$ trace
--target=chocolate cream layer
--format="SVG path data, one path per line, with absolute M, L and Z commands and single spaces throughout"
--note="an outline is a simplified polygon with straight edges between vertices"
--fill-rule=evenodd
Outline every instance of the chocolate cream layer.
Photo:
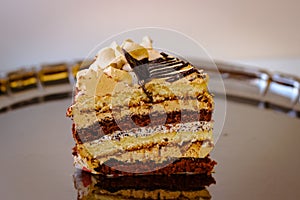
M 142 115 L 134 114 L 124 116 L 120 119 L 114 118 L 112 113 L 108 113 L 102 114 L 106 117 L 98 117 L 98 121 L 87 127 L 83 128 L 77 128 L 74 132 L 74 136 L 78 143 L 84 143 L 93 141 L 101 138 L 106 135 L 110 135 L 115 133 L 128 132 L 135 132 L 136 129 L 144 127 L 147 127 L 145 130 L 157 127 L 169 127 L 178 124 L 186 123 L 191 122 L 201 122 L 200 125 L 199 130 L 201 130 L 201 126 L 206 122 L 211 122 L 212 111 L 210 110 L 202 109 L 198 112 L 190 110 L 176 111 L 169 113 L 162 113 L 156 112 L 150 114 L 152 115 L 146 114 Z M 204 130 L 207 128 L 203 128 Z

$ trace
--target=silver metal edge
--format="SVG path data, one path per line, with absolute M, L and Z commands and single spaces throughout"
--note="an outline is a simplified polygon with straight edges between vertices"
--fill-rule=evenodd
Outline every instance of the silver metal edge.
M 248 68 L 245 66 L 219 61 L 213 62 L 217 67 L 213 66 L 208 62 L 199 60 L 191 59 L 191 63 L 207 72 L 211 77 L 212 82 L 214 75 L 221 76 L 225 87 L 227 99 L 231 101 L 236 101 L 260 107 L 261 108 L 276 110 L 287 114 L 292 117 L 300 117 L 300 77 L 278 72 L 272 72 L 258 68 Z M 0 113 L 3 113 L 26 106 L 34 104 L 47 102 L 51 100 L 57 100 L 71 97 L 73 85 L 75 81 L 74 75 L 72 74 L 75 63 L 67 63 L 69 78 L 68 83 L 56 83 L 50 87 L 42 85 L 39 76 L 37 76 L 38 82 L 37 87 L 29 90 L 20 91 L 17 95 L 11 92 L 11 88 L 7 85 L 6 85 L 8 93 L 0 93 Z M 0 77 L 0 79 L 7 79 L 8 72 Z M 41 67 L 34 68 L 37 75 L 40 71 Z

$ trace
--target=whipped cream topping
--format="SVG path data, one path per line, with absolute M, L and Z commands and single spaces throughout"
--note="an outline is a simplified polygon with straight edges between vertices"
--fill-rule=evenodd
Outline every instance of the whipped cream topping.
M 152 40 L 147 36 L 145 36 L 140 44 L 138 44 L 129 39 L 125 40 L 120 46 L 115 41 L 108 47 L 101 49 L 97 54 L 94 61 L 88 69 L 81 70 L 77 74 L 77 78 L 76 87 L 78 91 L 79 91 L 75 97 L 75 101 L 79 96 L 85 95 L 84 96 L 90 97 L 96 94 L 101 96 L 111 91 L 107 90 L 103 90 L 98 94 L 97 93 L 97 88 L 104 87 L 108 85 L 114 85 L 118 82 L 125 82 L 125 84 L 132 85 L 137 83 L 137 78 L 135 74 L 126 59 L 123 53 L 123 49 L 130 53 L 134 58 L 139 60 L 141 59 L 148 58 L 149 60 L 153 60 L 161 57 L 160 52 L 154 50 L 152 44 Z M 100 87 L 99 83 L 102 82 L 101 81 L 103 82 Z

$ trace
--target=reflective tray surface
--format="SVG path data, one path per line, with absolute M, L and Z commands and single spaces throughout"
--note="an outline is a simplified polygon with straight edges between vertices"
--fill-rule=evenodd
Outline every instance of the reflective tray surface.
M 217 183 L 210 185 L 207 189 L 213 199 L 300 199 L 300 174 L 300 163 L 299 154 L 300 150 L 299 87 L 299 78 L 280 74 L 274 74 L 261 70 L 250 70 L 245 68 L 230 66 L 221 62 L 218 66 L 224 81 L 227 95 L 227 109 L 224 127 L 211 157 L 218 162 L 213 175 Z M 0 140 L 0 148 L 1 152 L 0 161 L 0 189 L 1 199 L 13 200 L 18 199 L 78 199 L 78 192 L 74 185 L 73 175 L 76 171 L 72 164 L 71 150 L 74 144 L 71 133 L 71 120 L 65 117 L 66 108 L 71 104 L 72 85 L 74 81 L 74 65 L 61 66 L 54 69 L 54 73 L 60 73 L 53 82 L 53 78 L 43 76 L 55 68 L 33 70 L 25 75 L 23 71 L 18 74 L 6 74 L 1 78 L 0 107 L 0 125 L 1 129 Z M 212 87 L 214 79 L 214 71 L 210 71 Z

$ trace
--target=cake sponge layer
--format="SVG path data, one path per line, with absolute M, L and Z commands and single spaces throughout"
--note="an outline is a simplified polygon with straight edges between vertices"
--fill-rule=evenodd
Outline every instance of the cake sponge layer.
M 171 146 L 173 145 L 163 146 L 165 144 L 149 146 L 142 146 L 138 149 L 118 153 L 108 156 L 99 157 L 93 158 L 90 153 L 86 151 L 86 149 L 79 146 L 76 147 L 76 152 L 74 155 L 75 162 L 75 166 L 80 169 L 86 169 L 96 174 L 101 173 L 102 166 L 106 166 L 106 165 L 119 171 L 123 171 L 129 173 L 142 173 L 142 174 L 154 171 L 165 167 L 180 158 L 194 159 L 203 158 L 212 150 L 213 146 L 209 141 L 195 141 L 190 144 L 188 143 L 181 146 Z M 150 161 L 153 165 L 148 165 Z M 119 166 L 119 162 L 124 164 L 120 165 Z M 118 161 L 116 162 L 110 162 L 112 161 Z M 191 172 L 190 170 L 187 171 Z

